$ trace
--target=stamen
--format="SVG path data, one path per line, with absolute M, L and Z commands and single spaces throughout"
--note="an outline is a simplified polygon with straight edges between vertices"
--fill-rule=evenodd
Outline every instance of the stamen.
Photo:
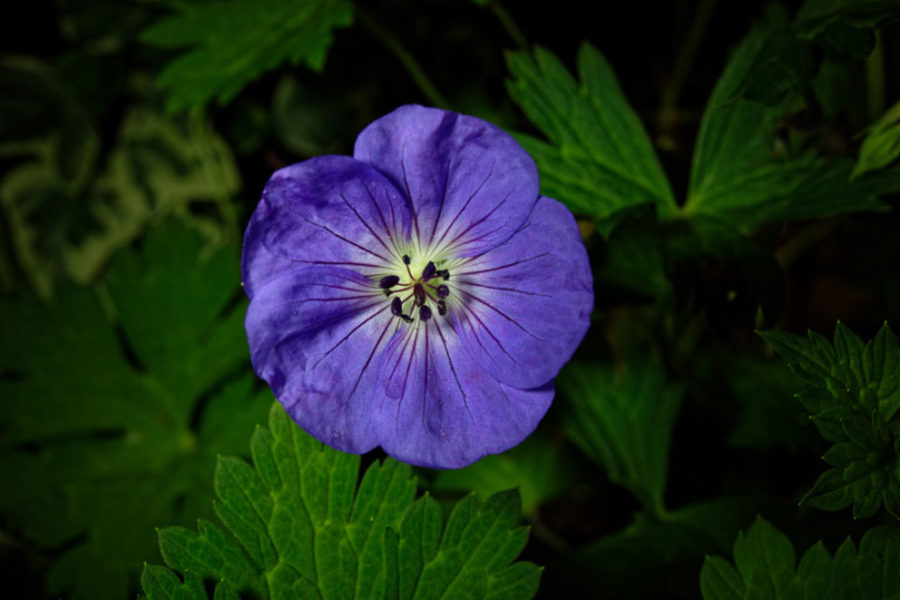
M 439 300 L 437 303 L 438 311 L 439 315 L 443 316 L 446 315 L 447 310 L 446 303 L 444 300 Z
M 415 284 L 414 290 L 415 304 L 420 306 L 424 305 L 426 297 L 426 293 L 421 284 Z
M 435 277 L 437 271 L 436 267 L 434 263 L 430 261 L 425 267 L 422 273 L 422 279 L 427 281 Z
M 395 285 L 399 282 L 399 277 L 395 275 L 388 275 L 380 279 L 379 286 L 383 289 L 387 290 Z
M 432 316 L 432 312 L 430 308 L 426 305 L 422 305 L 419 310 L 419 316 L 422 321 L 428 321 Z
M 436 272 L 437 275 L 442 277 L 445 281 L 450 279 L 450 274 L 448 270 L 447 269 L 443 269 Z
M 400 297 L 395 297 L 391 304 L 391 311 L 393 315 L 398 316 L 404 316 L 402 310 L 402 303 Z
M 405 265 L 410 265 L 411 261 L 409 255 L 405 254 L 402 257 L 402 259 Z
M 446 285 L 440 284 L 442 285 L 437 286 L 436 291 L 439 298 L 444 298 L 448 296 L 450 292 L 449 287 Z

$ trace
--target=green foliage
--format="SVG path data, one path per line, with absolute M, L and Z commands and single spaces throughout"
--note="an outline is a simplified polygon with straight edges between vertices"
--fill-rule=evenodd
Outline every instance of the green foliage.
M 216 454 L 241 452 L 251 426 L 265 416 L 271 394 L 254 391 L 253 378 L 232 375 L 247 362 L 247 351 L 242 324 L 244 304 L 231 302 L 239 292 L 235 249 L 206 247 L 198 235 L 175 223 L 147 235 L 140 252 L 126 251 L 117 256 L 102 283 L 93 289 L 65 288 L 49 306 L 31 299 L 1 301 L 5 332 L 0 338 L 0 396 L 3 408 L 0 412 L 0 477 L 4 482 L 0 510 L 14 532 L 36 547 L 57 552 L 47 571 L 47 591 L 54 597 L 67 592 L 77 599 L 124 598 L 135 585 L 138 564 L 155 553 L 153 527 L 164 522 L 186 522 L 187 517 L 208 513 L 210 476 Z
M 895 0 L 807 0 L 800 8 L 795 18 L 794 29 L 798 35 L 807 39 L 813 39 L 829 53 L 848 59 L 858 59 L 867 56 L 875 46 L 875 38 L 873 28 L 886 22 L 900 18 L 900 4 Z
M 141 582 L 149 600 L 176 598 L 206 598 L 200 578 L 216 581 L 215 598 L 236 597 L 237 592 L 254 594 L 260 598 L 531 598 L 537 591 L 541 569 L 530 563 L 512 562 L 527 542 L 528 529 L 517 525 L 520 517 L 518 493 L 512 491 L 497 493 L 481 505 L 471 494 L 456 504 L 442 528 L 439 504 L 426 494 L 415 501 L 416 483 L 409 466 L 390 459 L 371 464 L 357 485 L 360 457 L 336 451 L 314 440 L 293 423 L 277 402 L 269 413 L 269 429 L 258 428 L 250 441 L 254 467 L 237 458 L 220 458 L 215 473 L 216 511 L 228 532 L 207 521 L 198 520 L 198 534 L 177 526 L 159 530 L 160 549 L 169 568 L 184 573 L 183 583 L 167 568 L 146 565 Z
M 854 178 L 871 171 L 875 171 L 886 167 L 900 156 L 900 101 L 892 107 L 872 126 L 865 139 L 860 150 L 860 155 L 853 172 Z
M 566 429 L 571 439 L 589 456 L 605 468 L 611 481 L 623 485 L 651 512 L 660 514 L 663 510 L 671 433 L 681 403 L 682 389 L 667 382 L 664 369 L 657 363 L 628 365 L 618 372 L 607 366 L 594 363 L 573 363 L 566 367 L 558 381 L 561 390 L 567 397 Z
M 230 200 L 240 186 L 240 177 L 231 150 L 199 113 L 173 122 L 150 109 L 136 106 L 126 111 L 114 146 L 101 163 L 96 135 L 82 108 L 70 98 L 44 128 L 38 127 L 45 104 L 52 104 L 61 84 L 50 67 L 36 63 L 7 63 L 0 70 L 0 84 L 10 85 L 18 102 L 8 102 L 21 123 L 0 133 L 0 154 L 20 161 L 0 181 L 0 196 L 10 227 L 12 249 L 39 294 L 48 298 L 57 279 L 71 279 L 83 284 L 94 280 L 113 252 L 135 239 L 150 224 L 173 212 L 188 217 L 212 237 L 235 235 L 236 220 Z M 190 207 L 212 208 L 213 217 L 198 217 L 190 215 Z
M 621 211 L 643 204 L 654 204 L 661 215 L 668 215 L 676 209 L 672 192 L 641 122 L 627 102 L 611 68 L 601 53 L 588 44 L 584 44 L 577 55 L 579 81 L 576 81 L 557 58 L 543 48 L 536 48 L 533 56 L 523 53 L 509 53 L 506 59 L 513 79 L 507 82 L 508 92 L 550 143 L 525 135 L 516 136 L 518 140 L 535 160 L 540 172 L 542 192 L 565 203 L 573 212 L 592 216 L 601 230 L 609 231 Z
M 740 96 L 762 55 L 768 61 L 775 60 L 766 54 L 770 49 L 773 27 L 766 22 L 755 27 L 735 52 L 712 94 L 702 120 L 694 154 L 688 196 L 684 211 L 689 217 L 704 216 L 720 220 L 746 232 L 765 222 L 826 217 L 848 212 L 881 210 L 885 208 L 869 185 L 850 183 L 852 165 L 851 159 L 824 159 L 810 150 L 795 148 L 777 135 L 778 124 L 791 108 L 791 97 L 771 106 Z
M 816 67 L 811 44 L 796 37 L 789 23 L 786 10 L 779 4 L 770 4 L 767 8 L 767 17 L 770 23 L 765 40 L 754 57 L 742 85 L 742 93 L 745 98 L 758 101 L 768 105 L 773 105 L 785 98 L 789 93 L 799 91 L 805 88 L 814 76 Z
M 568 447 L 559 440 L 555 440 L 536 432 L 517 446 L 500 454 L 486 456 L 477 462 L 463 469 L 442 470 L 437 473 L 433 485 L 434 490 L 474 491 L 481 500 L 506 489 L 519 488 L 523 512 L 527 515 L 533 514 L 541 504 L 563 495 L 577 482 L 578 470 Z
M 760 332 L 761 337 L 771 344 L 809 387 L 797 396 L 811 416 L 822 436 L 835 444 L 822 458 L 833 468 L 823 474 L 803 499 L 803 503 L 826 510 L 839 510 L 852 504 L 855 519 L 873 516 L 882 505 L 896 518 L 900 519 L 900 419 L 896 418 L 900 403 L 900 350 L 895 336 L 886 323 L 874 338 L 866 344 L 844 325 L 837 323 L 833 345 L 820 335 L 810 332 L 808 340 L 796 335 L 774 331 Z
M 160 84 L 170 90 L 167 105 L 169 111 L 179 111 L 203 105 L 213 99 L 224 105 L 253 80 L 287 62 L 295 66 L 302 61 L 315 70 L 322 70 L 328 49 L 333 41 L 333 29 L 350 25 L 353 19 L 353 3 L 348 0 L 314 0 L 298 3 L 287 0 L 217 0 L 202 2 L 169 0 L 176 13 L 157 22 L 142 34 L 143 41 L 154 45 L 185 50 L 164 68 L 159 77 Z
M 759 516 L 746 533 L 739 533 L 734 545 L 734 565 L 719 556 L 708 557 L 701 572 L 700 580 L 702 595 L 705 600 L 738 600 L 754 598 L 791 598 L 804 599 L 827 598 L 836 600 L 864 598 L 869 599 L 895 599 L 900 597 L 900 529 L 895 525 L 878 527 L 868 531 L 861 539 L 858 552 L 850 538 L 846 539 L 832 556 L 820 542 L 809 548 L 797 566 L 793 545 L 786 536 Z
M 774 447 L 789 448 L 814 448 L 818 437 L 809 420 L 806 411 L 790 397 L 801 384 L 798 377 L 781 360 L 742 355 L 729 358 L 725 366 L 732 394 L 741 406 L 738 422 L 729 438 L 729 444 L 735 447 L 770 448 Z

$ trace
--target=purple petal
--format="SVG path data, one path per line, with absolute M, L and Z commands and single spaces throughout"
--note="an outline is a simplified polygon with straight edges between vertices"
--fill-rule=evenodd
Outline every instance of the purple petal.
M 532 210 L 539 193 L 538 174 L 533 160 L 510 136 L 491 124 L 476 118 L 442 110 L 413 105 L 399 108 L 369 125 L 357 138 L 353 157 L 371 164 L 387 175 L 412 203 L 413 233 L 421 243 L 439 251 L 448 250 L 456 256 L 472 256 L 502 243 L 523 223 Z
M 268 382 L 277 398 L 301 427 L 318 439 L 340 450 L 357 453 L 368 451 L 380 443 L 370 425 L 370 406 L 376 386 L 377 368 L 381 352 L 396 328 L 396 319 L 391 316 L 388 303 L 376 282 L 347 269 L 328 267 L 313 267 L 287 271 L 257 288 L 249 306 L 245 322 L 253 366 L 259 376 Z
M 473 360 L 499 381 L 521 388 L 530 388 L 550 380 L 569 359 L 587 331 L 593 303 L 592 280 L 587 254 L 573 216 L 561 203 L 542 196 L 527 223 L 504 244 L 467 262 L 453 271 L 452 293 L 456 299 L 448 315 Z
M 474 363 L 449 325 L 438 317 L 416 325 L 402 327 L 385 348 L 379 369 L 379 390 L 373 400 L 372 424 L 385 451 L 398 460 L 431 468 L 459 468 L 472 463 L 487 454 L 502 452 L 519 443 L 533 431 L 551 403 L 554 392 L 551 381 L 535 389 L 515 389 L 499 382 Z
M 397 245 L 405 245 L 409 241 L 410 217 L 408 203 L 385 177 L 370 166 L 345 156 L 322 156 L 281 169 L 272 176 L 264 189 L 262 199 L 251 219 L 244 237 L 242 276 L 246 292 L 251 299 L 262 284 L 289 269 L 314 265 L 346 267 L 367 274 L 374 273 L 399 257 Z

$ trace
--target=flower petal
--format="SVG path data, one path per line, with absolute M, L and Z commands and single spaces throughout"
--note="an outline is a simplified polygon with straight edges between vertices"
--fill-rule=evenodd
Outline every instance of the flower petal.
M 504 244 L 471 260 L 454 270 L 452 292 L 456 297 L 448 315 L 466 348 L 475 362 L 500 381 L 521 388 L 530 388 L 553 378 L 572 355 L 588 329 L 593 302 L 592 279 L 587 254 L 573 216 L 561 203 L 546 197 L 541 197 L 528 221 Z
M 281 169 L 272 176 L 264 189 L 262 199 L 251 219 L 244 237 L 242 276 L 246 292 L 251 299 L 262 284 L 286 270 L 300 266 L 323 265 L 347 267 L 367 274 L 379 272 L 388 263 L 398 260 L 397 245 L 408 243 L 411 223 L 408 204 L 390 181 L 369 165 L 345 156 L 322 156 Z
M 498 128 L 482 120 L 452 112 L 414 105 L 401 107 L 370 124 L 357 138 L 353 157 L 371 164 L 387 175 L 412 202 L 413 234 L 421 244 L 437 251 L 452 249 L 455 256 L 472 256 L 502 243 L 523 223 L 532 210 L 539 193 L 538 175 L 534 162 L 513 138 Z
M 396 327 L 396 319 L 390 316 L 389 305 L 375 282 L 350 270 L 331 267 L 309 267 L 287 271 L 258 287 L 248 309 L 245 324 L 254 368 L 259 376 L 268 382 L 277 398 L 301 427 L 319 440 L 343 451 L 358 453 L 368 451 L 379 443 L 370 425 L 370 405 L 376 386 L 377 369 L 380 355 Z
M 373 398 L 372 424 L 386 453 L 401 461 L 433 468 L 459 468 L 472 463 L 487 454 L 502 452 L 519 443 L 533 431 L 549 407 L 554 393 L 552 381 L 534 389 L 518 389 L 504 385 L 489 375 L 474 362 L 446 321 L 432 319 L 414 326 L 402 327 L 385 348 L 379 369 L 379 389 Z

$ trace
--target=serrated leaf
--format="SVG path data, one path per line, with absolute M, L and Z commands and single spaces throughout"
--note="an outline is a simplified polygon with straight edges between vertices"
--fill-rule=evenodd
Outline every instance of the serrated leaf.
M 897 159 L 900 154 L 900 101 L 892 107 L 873 125 L 862 144 L 859 157 L 852 174 L 854 178 L 866 173 L 884 168 Z
M 801 148 L 793 149 L 776 135 L 780 119 L 790 111 L 790 98 L 771 106 L 741 97 L 741 92 L 772 36 L 773 26 L 769 23 L 759 23 L 736 50 L 716 86 L 705 110 L 695 148 L 685 213 L 692 218 L 699 216 L 721 220 L 740 230 L 749 231 L 765 222 L 825 217 L 849 212 L 885 210 L 886 206 L 876 198 L 877 186 L 872 182 L 850 183 L 849 178 L 853 164 L 849 158 L 825 159 Z
M 254 423 L 264 417 L 271 395 L 255 391 L 252 376 L 234 377 L 246 365 L 247 351 L 242 324 L 243 304 L 230 302 L 240 292 L 234 247 L 210 247 L 183 225 L 172 223 L 147 235 L 140 253 L 129 250 L 117 256 L 101 285 L 94 289 L 65 289 L 50 306 L 29 299 L 1 301 L 5 329 L 0 348 L 3 446 L 0 450 L 0 476 L 5 481 L 0 508 L 13 530 L 39 548 L 58 552 L 47 571 L 47 588 L 50 595 L 71 594 L 73 598 L 122 598 L 136 586 L 140 561 L 155 555 L 153 527 L 161 522 L 185 523 L 185 516 L 209 515 L 211 467 L 218 452 L 240 452 Z
M 786 536 L 759 516 L 756 521 L 746 532 L 739 535 L 734 547 L 734 561 L 737 569 L 721 557 L 709 557 L 701 572 L 700 581 L 702 595 L 705 600 L 733 600 L 771 598 L 814 600 L 820 598 L 847 600 L 862 598 L 893 598 L 900 588 L 900 570 L 898 564 L 900 553 L 900 526 L 882 526 L 868 530 L 861 539 L 858 553 L 851 540 L 847 539 L 838 549 L 833 558 L 820 542 L 809 548 L 796 568 L 793 546 Z
M 852 504 L 855 518 L 871 517 L 883 504 L 896 518 L 900 518 L 895 500 L 900 490 L 900 455 L 897 451 L 897 432 L 890 427 L 900 405 L 900 346 L 886 322 L 872 341 L 865 343 L 848 328 L 838 322 L 833 346 L 820 335 L 810 332 L 808 340 L 790 333 L 770 331 L 758 333 L 782 356 L 793 371 L 803 378 L 809 387 L 800 394 L 803 405 L 809 411 L 822 436 L 835 444 L 822 458 L 834 468 L 822 474 L 801 502 L 826 510 L 839 510 Z
M 640 500 L 647 511 L 659 513 L 663 506 L 672 429 L 681 403 L 682 388 L 667 382 L 664 369 L 657 363 L 626 365 L 620 373 L 605 365 L 590 363 L 570 363 L 558 378 L 558 385 L 567 398 L 566 428 L 572 440 L 589 456 L 605 468 L 611 481 L 621 484 Z
M 527 541 L 527 529 L 518 526 L 521 511 L 517 491 L 497 492 L 482 504 L 471 494 L 457 504 L 442 531 L 440 508 L 427 494 L 414 501 L 416 483 L 410 466 L 388 458 L 370 465 L 357 486 L 359 456 L 337 452 L 310 437 L 291 421 L 280 404 L 274 403 L 270 411 L 268 429 L 258 428 L 251 440 L 253 467 L 236 458 L 220 458 L 216 473 L 217 512 L 227 531 L 201 519 L 197 534 L 180 527 L 163 528 L 159 533 L 160 549 L 168 567 L 183 574 L 186 582 L 193 576 L 216 581 L 234 591 L 266 598 L 417 598 L 530 598 L 536 593 L 541 569 L 529 562 L 513 562 Z M 169 569 L 154 566 L 156 577 L 150 584 L 165 580 L 172 589 L 179 580 Z
M 214 99 L 224 105 L 257 77 L 286 63 L 294 65 L 304 61 L 312 70 L 322 70 L 328 49 L 333 41 L 333 29 L 350 25 L 353 19 L 353 3 L 348 0 L 319 0 L 297 3 L 286 0 L 217 0 L 201 3 L 170 0 L 176 14 L 162 19 L 142 33 L 142 39 L 149 44 L 186 50 L 164 68 L 159 78 L 160 85 L 170 90 L 167 105 L 170 111 L 179 111 L 203 105 Z
M 671 189 L 640 120 L 627 102 L 611 68 L 601 53 L 588 44 L 583 44 L 578 55 L 578 83 L 555 56 L 545 49 L 536 48 L 533 55 L 513 52 L 506 57 L 512 78 L 507 84 L 508 93 L 546 137 L 545 141 L 522 135 L 517 138 L 536 161 L 540 172 L 542 192 L 565 203 L 573 212 L 592 216 L 604 232 L 611 230 L 614 216 L 624 210 L 642 204 L 654 204 L 660 214 L 671 214 L 676 208 Z

